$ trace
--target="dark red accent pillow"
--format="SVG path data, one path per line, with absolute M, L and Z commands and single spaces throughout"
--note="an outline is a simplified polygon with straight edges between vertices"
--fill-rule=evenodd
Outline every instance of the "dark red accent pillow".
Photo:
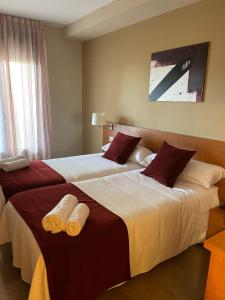
M 183 170 L 191 158 L 197 151 L 192 151 L 188 150 L 180 149 L 170 145 L 165 142 L 164 141 L 163 145 L 157 154 L 154 160 L 147 166 L 143 172 L 140 172 L 145 175 L 153 178 L 162 184 L 169 187 L 173 187 L 175 183 L 177 178 Z
M 114 139 L 113 140 L 108 150 L 104 153 L 103 157 L 110 160 L 114 161 L 120 164 L 125 164 L 133 151 L 141 139 L 141 137 L 135 137 L 131 136 L 118 132 Z

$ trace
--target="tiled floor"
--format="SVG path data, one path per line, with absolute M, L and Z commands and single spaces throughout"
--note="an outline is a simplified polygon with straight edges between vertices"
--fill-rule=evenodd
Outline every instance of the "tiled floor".
M 178 256 L 160 264 L 151 271 L 145 274 L 137 276 L 129 282 L 111 290 L 103 294 L 98 300 L 110 300 L 114 299 L 119 300 L 188 300 L 203 300 L 209 261 L 209 253 L 199 245 L 192 247 Z M 20 278 L 20 271 L 12 266 L 12 254 L 10 245 L 0 246 L 0 300 L 23 300 L 27 299 L 29 290 L 29 285 L 23 282 Z

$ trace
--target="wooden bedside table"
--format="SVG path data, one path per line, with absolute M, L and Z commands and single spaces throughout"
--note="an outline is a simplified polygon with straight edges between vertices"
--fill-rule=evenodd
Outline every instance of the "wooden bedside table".
M 208 225 L 207 238 L 209 238 L 218 233 L 224 230 L 225 230 L 225 206 L 220 206 L 222 207 L 217 207 L 210 210 L 209 215 L 209 221 Z M 225 297 L 224 298 L 225 300 Z
M 224 300 L 225 298 L 225 229 L 224 231 L 219 233 L 205 241 L 203 246 L 211 252 L 210 264 L 209 267 L 205 296 L 204 300 Z

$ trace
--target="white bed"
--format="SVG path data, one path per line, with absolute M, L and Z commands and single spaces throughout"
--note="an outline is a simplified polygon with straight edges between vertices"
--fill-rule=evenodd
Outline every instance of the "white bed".
M 130 263 L 132 276 L 148 271 L 161 262 L 176 255 L 192 245 L 201 242 L 205 239 L 208 223 L 208 218 L 209 210 L 214 207 L 219 205 L 218 192 L 216 187 L 206 189 L 200 186 L 180 181 L 171 189 L 160 184 L 153 179 L 140 174 L 140 171 L 135 170 L 130 172 L 99 178 L 78 182 L 75 184 L 82 190 L 98 202 L 115 213 L 123 219 L 128 229 L 130 253 Z M 0 223 L 0 244 L 8 242 L 12 242 L 13 252 L 13 262 L 14 266 L 21 268 L 22 279 L 28 282 L 32 282 L 30 296 L 30 300 L 40 299 L 45 300 L 49 300 L 47 281 L 43 257 L 37 244 L 30 230 L 10 202 L 5 207 Z
M 95 178 L 106 176 L 119 173 L 126 172 L 132 170 L 143 168 L 144 167 L 139 164 L 129 161 L 126 164 L 122 165 L 110 160 L 106 159 L 102 157 L 103 153 L 98 153 L 96 154 L 92 154 L 82 155 L 70 157 L 45 160 L 44 161 L 47 165 L 64 177 L 67 182 L 75 182 Z
M 95 154 L 92 154 L 75 156 L 55 159 L 43 160 L 43 162 L 60 174 L 67 182 L 75 182 L 88 179 L 96 178 L 109 175 L 125 172 L 132 170 L 138 169 L 144 167 L 139 164 L 129 161 L 126 164 L 122 165 L 110 160 L 106 159 L 102 157 L 103 153 L 99 153 Z M 5 204 L 5 198 L 0 185 L 0 216 L 2 211 Z

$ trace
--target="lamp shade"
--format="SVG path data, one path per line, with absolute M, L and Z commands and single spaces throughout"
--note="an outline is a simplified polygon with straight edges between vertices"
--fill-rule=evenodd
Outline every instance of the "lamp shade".
M 106 120 L 105 113 L 103 112 L 99 113 L 92 113 L 92 123 L 90 124 L 98 126 L 102 126 L 106 125 Z

